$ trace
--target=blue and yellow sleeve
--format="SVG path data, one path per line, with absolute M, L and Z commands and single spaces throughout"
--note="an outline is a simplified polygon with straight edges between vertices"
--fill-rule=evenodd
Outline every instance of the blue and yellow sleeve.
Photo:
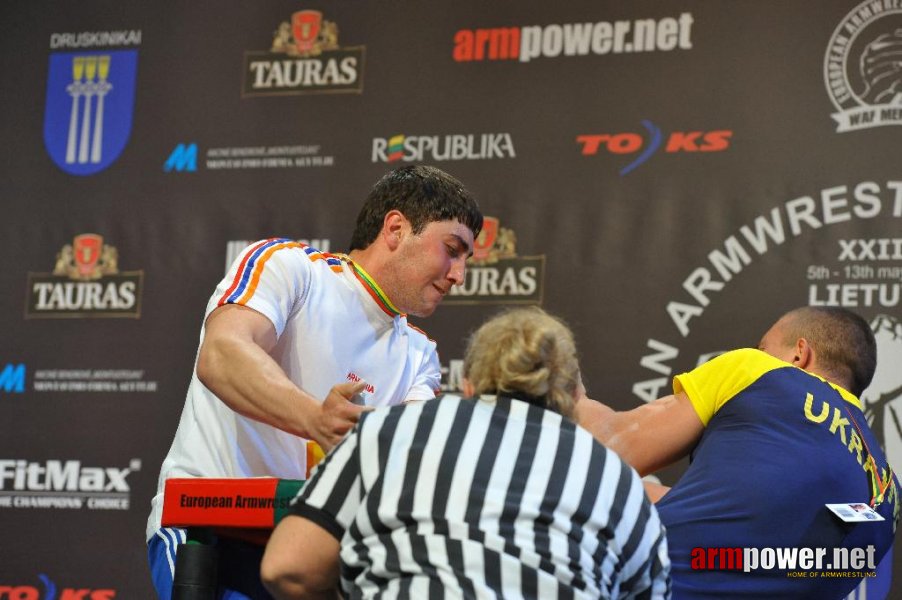
M 675 394 L 685 391 L 705 427 L 713 417 L 727 402 L 756 381 L 764 374 L 774 369 L 792 367 L 789 364 L 756 349 L 745 348 L 728 352 L 716 357 L 687 373 L 683 373 L 674 377 L 673 388 Z

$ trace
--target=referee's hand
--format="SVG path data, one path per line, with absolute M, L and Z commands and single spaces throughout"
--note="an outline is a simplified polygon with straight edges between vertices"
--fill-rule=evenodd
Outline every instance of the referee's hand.
M 315 417 L 309 432 L 312 438 L 327 452 L 340 442 L 347 433 L 358 421 L 362 413 L 373 410 L 373 408 L 359 405 L 352 402 L 351 398 L 365 388 L 366 383 L 361 381 L 354 383 L 343 383 L 333 386 L 320 407 L 319 412 Z

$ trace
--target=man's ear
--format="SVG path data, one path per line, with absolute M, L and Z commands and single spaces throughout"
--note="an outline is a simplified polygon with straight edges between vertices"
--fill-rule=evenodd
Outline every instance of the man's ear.
M 393 250 L 399 246 L 402 237 L 409 228 L 409 223 L 405 216 L 398 210 L 391 210 L 385 215 L 381 234 L 388 247 Z
M 465 397 L 472 397 L 475 393 L 475 388 L 471 382 L 467 379 L 465 377 L 462 381 L 462 391 Z
M 809 342 L 804 338 L 799 338 L 795 345 L 794 351 L 795 353 L 793 363 L 796 366 L 805 370 L 810 370 L 815 361 L 815 354 L 813 349 Z

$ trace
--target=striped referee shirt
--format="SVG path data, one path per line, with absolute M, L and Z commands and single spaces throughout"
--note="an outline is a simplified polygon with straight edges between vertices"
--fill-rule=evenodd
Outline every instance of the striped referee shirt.
M 664 529 L 635 472 L 615 454 L 596 442 L 590 434 L 556 413 L 516 399 L 487 397 L 477 400 L 445 395 L 436 400 L 381 409 L 363 415 L 355 429 L 329 454 L 300 493 L 292 513 L 317 523 L 340 540 L 341 586 L 350 597 L 473 598 L 666 598 L 670 595 L 669 562 Z

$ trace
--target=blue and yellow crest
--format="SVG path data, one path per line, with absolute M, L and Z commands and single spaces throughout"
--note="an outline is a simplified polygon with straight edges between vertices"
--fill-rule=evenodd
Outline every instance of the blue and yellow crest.
M 126 146 L 131 130 L 137 70 L 137 50 L 119 50 L 115 51 L 56 53 L 50 56 L 44 130 L 44 139 L 49 155 L 60 168 L 73 175 L 90 175 L 105 169 L 115 161 Z

